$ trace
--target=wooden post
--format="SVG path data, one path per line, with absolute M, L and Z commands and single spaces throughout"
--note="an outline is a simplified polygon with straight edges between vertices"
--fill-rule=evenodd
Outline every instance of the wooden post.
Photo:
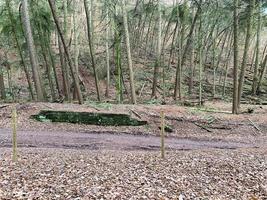
M 15 106 L 12 110 L 12 122 L 13 138 L 12 143 L 13 149 L 13 153 L 12 157 L 13 161 L 15 161 L 16 163 L 17 159 L 17 112 Z
M 161 158 L 164 159 L 165 157 L 165 115 L 163 111 L 162 110 L 160 114 L 161 116 Z

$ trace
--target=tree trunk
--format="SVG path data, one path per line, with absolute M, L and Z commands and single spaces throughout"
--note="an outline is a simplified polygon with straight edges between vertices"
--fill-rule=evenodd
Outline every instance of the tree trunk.
M 65 41 L 63 34 L 60 27 L 58 19 L 55 12 L 55 7 L 52 1 L 53 0 L 48 0 L 49 2 L 50 7 L 57 29 L 58 32 L 64 49 L 66 56 L 71 72 L 72 77 L 74 82 L 74 86 L 77 92 L 79 104 L 83 104 L 83 99 L 79 83 L 78 75 L 77 75 L 76 71 L 73 66 L 72 60 L 71 60 L 69 52 L 67 47 Z
M 259 61 L 260 48 L 261 34 L 261 25 L 262 21 L 261 14 L 261 0 L 258 3 L 258 16 L 257 33 L 256 50 L 256 54 L 254 72 L 253 81 L 252 90 L 252 94 L 255 95 L 256 95 L 258 81 L 259 77 L 258 78 Z
M 73 0 L 73 43 L 74 47 L 73 51 L 74 57 L 74 65 L 76 72 L 78 75 L 79 77 L 79 56 L 80 52 L 79 41 L 79 28 L 78 24 L 79 18 L 79 14 L 78 10 L 79 2 L 78 0 Z M 73 99 L 77 99 L 77 92 L 74 88 L 73 93 Z
M 58 40 L 59 52 L 60 60 L 62 75 L 63 90 L 64 96 L 69 103 L 71 101 L 70 88 L 69 77 L 67 75 L 67 67 L 68 67 L 65 59 L 63 46 L 59 35 L 58 36 Z
M 266 55 L 264 60 L 262 64 L 262 68 L 261 71 L 258 85 L 257 89 L 257 93 L 260 93 L 261 92 L 262 82 L 264 78 L 264 77 L 266 74 L 267 60 L 267 55 Z
M 110 35 L 109 31 L 110 27 L 109 26 L 109 10 L 107 5 L 106 12 L 106 70 L 107 74 L 106 81 L 106 94 L 105 92 L 106 97 L 109 97 L 110 85 L 110 60 L 109 43 L 109 33 Z
M 66 54 L 62 54 L 64 62 L 64 71 L 63 71 L 65 79 L 66 91 L 66 95 L 67 99 L 65 99 L 69 102 L 71 102 L 71 82 L 69 80 L 70 72 L 69 74 L 69 69 L 66 64 L 67 64 L 68 60 L 67 62 Z M 63 36 L 66 41 L 66 44 L 69 51 L 69 49 L 67 44 L 68 38 L 68 18 L 68 1 L 66 0 L 62 2 L 63 10 Z M 58 42 L 62 44 L 60 45 L 63 46 L 61 41 Z M 62 52 L 64 52 L 64 47 L 63 50 Z M 75 92 L 75 87 L 74 90 Z
M 100 91 L 99 86 L 98 77 L 96 68 L 94 47 L 93 42 L 94 37 L 93 36 L 93 30 L 90 29 L 93 27 L 91 23 L 90 22 L 90 17 L 88 7 L 87 0 L 84 0 L 84 6 L 86 14 L 87 21 L 87 25 L 88 41 L 89 45 L 90 53 L 92 64 L 93 69 L 94 73 L 95 81 L 96 88 L 98 101 L 101 101 Z
M 185 46 L 182 58 L 182 67 L 185 63 L 188 51 L 189 48 L 192 42 L 192 37 L 195 27 L 198 17 L 199 18 L 201 11 L 201 7 L 200 7 L 202 3 L 202 0 L 199 1 L 199 6 L 194 17 L 192 24 L 190 28 L 189 35 L 188 33 L 188 38 Z
M 44 93 L 42 88 L 40 76 L 39 71 L 39 66 L 36 53 L 35 47 L 33 39 L 32 31 L 30 23 L 30 20 L 28 8 L 28 1 L 26 0 L 22 0 L 22 9 L 24 21 L 24 24 L 26 33 L 26 39 L 29 52 L 32 69 L 33 77 L 36 91 L 37 95 L 37 100 L 39 101 L 43 101 L 45 100 Z
M 232 113 L 234 114 L 238 114 L 238 67 L 238 53 L 239 55 L 238 46 L 238 26 L 239 22 L 238 18 L 238 14 L 239 0 L 234 0 L 234 28 L 233 26 L 234 32 L 234 62 L 233 87 L 233 100 Z
M 10 0 L 6 0 L 6 5 L 8 12 L 9 17 L 12 27 L 12 33 L 14 37 L 16 46 L 18 50 L 18 53 L 20 57 L 22 66 L 25 73 L 29 89 L 31 99 L 34 100 L 35 100 L 35 98 L 32 84 L 30 75 L 26 66 L 22 52 L 21 45 L 19 43 L 18 35 L 16 30 L 15 23 L 16 23 L 14 17 L 13 13 L 10 6 Z
M 161 64 L 161 46 L 162 28 L 162 21 L 161 8 L 161 4 L 160 0 L 158 0 L 158 34 L 157 51 L 157 58 L 154 69 L 154 75 L 152 89 L 152 97 L 156 97 L 157 86 L 158 82 L 159 69 Z
M 4 80 L 3 70 L 3 66 L 0 66 L 0 95 L 1 99 L 6 99 L 5 85 Z
M 132 60 L 131 53 L 130 41 L 129 34 L 128 26 L 127 13 L 126 9 L 125 0 L 122 0 L 122 4 L 123 20 L 125 34 L 126 48 L 127 52 L 127 56 L 129 72 L 130 80 L 131 96 L 131 100 L 132 104 L 136 104 L 136 97 L 134 81 L 134 76 Z
M 181 100 L 181 82 L 182 64 L 182 37 L 183 31 L 180 31 L 178 34 L 178 51 L 177 53 L 178 57 L 178 61 L 176 70 L 175 87 L 174 95 L 174 99 L 176 102 L 179 96 L 179 100 Z M 180 13 L 179 12 L 179 8 L 177 12 L 178 16 L 177 15 L 178 22 L 176 22 L 180 25 L 180 29 L 183 29 L 183 25 L 179 17 Z
M 231 57 L 233 50 L 233 36 L 232 32 L 230 32 L 228 42 L 227 41 L 228 47 L 228 53 L 226 57 L 226 61 L 223 67 L 223 69 L 226 68 L 225 71 L 223 82 L 223 91 L 222 95 L 223 97 L 225 96 L 226 88 L 227 76 L 228 78 L 229 65 L 231 58 Z
M 198 9 L 199 11 L 199 23 L 198 40 L 199 62 L 199 106 L 202 106 L 202 74 L 203 68 L 202 70 L 203 66 L 203 44 L 202 40 L 203 42 L 202 29 L 202 10 L 200 6 L 202 5 L 200 4 Z
M 41 49 L 41 53 L 43 57 L 44 63 L 44 65 L 46 69 L 46 73 L 48 80 L 49 85 L 51 92 L 52 101 L 54 102 L 56 100 L 55 89 L 54 91 L 54 86 L 51 74 L 52 70 L 51 72 L 51 67 L 48 62 L 47 55 L 47 49 L 46 47 L 47 43 L 46 45 L 45 35 L 42 33 L 40 25 L 39 26 L 37 29 L 40 43 Z
M 245 75 L 247 64 L 248 53 L 250 42 L 251 35 L 252 21 L 253 7 L 254 9 L 255 0 L 250 0 L 249 3 L 249 10 L 247 22 L 247 27 L 246 38 L 244 51 L 242 63 L 241 67 L 241 71 L 239 79 L 238 92 L 238 108 L 240 108 L 240 105 L 243 91 L 243 87 Z
M 212 93 L 214 99 L 216 95 L 216 74 L 217 68 L 215 63 L 216 63 L 216 39 L 215 34 L 214 32 L 214 37 L 213 41 L 214 39 L 212 46 L 212 59 L 213 75 L 213 89 Z

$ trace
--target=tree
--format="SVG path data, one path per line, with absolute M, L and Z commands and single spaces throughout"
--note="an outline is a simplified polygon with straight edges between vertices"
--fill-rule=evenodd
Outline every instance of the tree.
M 24 20 L 25 32 L 27 44 L 29 52 L 32 69 L 33 77 L 34 82 L 37 95 L 37 100 L 40 101 L 44 101 L 45 99 L 44 93 L 42 88 L 40 75 L 39 72 L 39 65 L 37 57 L 34 43 L 31 26 L 30 21 L 29 13 L 28 8 L 28 1 L 26 0 L 22 0 L 22 11 Z
M 61 30 L 57 16 L 55 10 L 55 6 L 52 0 L 49 0 L 49 4 L 54 20 L 59 35 L 64 49 L 67 61 L 70 68 L 72 77 L 74 82 L 74 87 L 77 92 L 78 100 L 80 104 L 83 104 L 83 99 L 80 87 L 79 82 L 78 76 L 76 70 L 74 68 L 73 63 L 70 56 L 68 49 L 66 45 L 65 39 Z
M 257 22 L 257 33 L 256 46 L 255 55 L 256 53 L 254 72 L 252 88 L 252 94 L 255 95 L 256 95 L 258 82 L 259 77 L 258 76 L 259 63 L 260 47 L 261 34 L 262 18 L 261 8 L 262 4 L 261 5 L 261 0 L 259 0 L 258 4 L 257 15 L 258 13 Z
M 95 51 L 93 43 L 93 30 L 91 30 L 92 26 L 92 21 L 91 23 L 90 16 L 87 1 L 88 0 L 84 0 L 84 5 L 86 14 L 87 22 L 87 28 L 88 40 L 90 52 L 91 60 L 94 73 L 95 81 L 96 88 L 98 101 L 101 101 L 99 85 L 98 77 L 96 68 L 95 55 Z
M 24 59 L 22 50 L 21 45 L 19 42 L 19 37 L 16 28 L 16 21 L 13 14 L 10 4 L 10 0 L 6 0 L 5 2 L 6 4 L 8 15 L 9 18 L 12 31 L 12 32 L 15 42 L 18 52 L 19 55 L 21 60 L 21 64 L 25 73 L 29 89 L 30 95 L 33 101 L 34 100 L 35 100 L 34 92 L 33 90 L 31 78 L 27 67 Z
M 161 51 L 162 47 L 161 42 L 162 38 L 162 19 L 161 6 L 161 2 L 162 1 L 158 0 L 158 27 L 157 44 L 157 56 L 154 68 L 154 75 L 152 89 L 152 97 L 156 97 L 157 86 L 158 82 L 159 69 L 161 64 Z
M 249 46 L 250 44 L 251 35 L 252 23 L 252 17 L 254 8 L 255 0 L 250 0 L 249 3 L 248 10 L 247 27 L 246 33 L 245 46 L 244 50 L 242 63 L 241 66 L 241 70 L 239 79 L 238 90 L 238 100 L 237 105 L 239 109 L 240 107 L 243 90 L 243 87 L 245 75 L 247 63 Z
M 110 58 L 109 45 L 110 29 L 109 22 L 110 24 L 109 11 L 109 1 L 107 1 L 106 10 L 106 47 L 105 45 L 106 49 L 106 69 L 107 73 L 106 82 L 106 94 L 105 92 L 106 97 L 109 97 L 110 87 Z
M 233 77 L 234 75 L 233 82 L 233 100 L 232 113 L 234 114 L 238 114 L 238 52 L 239 54 L 238 47 L 238 12 L 239 0 L 234 0 L 234 16 L 233 14 L 234 22 L 233 26 L 234 34 L 234 70 Z
M 122 0 L 122 6 L 123 18 L 124 30 L 126 45 L 127 57 L 129 72 L 130 81 L 131 95 L 131 100 L 132 104 L 136 104 L 136 96 L 135 92 L 134 77 L 133 68 L 131 52 L 130 42 L 128 26 L 127 13 L 126 11 L 125 0 Z
M 1 99 L 5 99 L 6 97 L 5 86 L 4 77 L 3 70 L 3 66 L 0 66 L 0 95 Z

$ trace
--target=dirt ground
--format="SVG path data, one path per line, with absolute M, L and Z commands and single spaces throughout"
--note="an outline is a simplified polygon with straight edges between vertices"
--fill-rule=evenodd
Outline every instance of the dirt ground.
M 246 113 L 236 116 L 229 114 L 232 106 L 219 102 L 213 102 L 200 109 L 175 106 L 141 105 L 118 105 L 103 104 L 99 105 L 51 104 L 44 103 L 32 104 L 0 105 L 0 199 L 128 199 L 177 199 L 181 200 L 190 199 L 267 199 L 267 127 L 266 106 L 244 106 L 243 111 L 253 109 L 254 113 L 250 114 Z M 63 123 L 37 122 L 29 117 L 43 110 L 57 110 L 130 113 L 132 117 L 148 121 L 148 125 L 141 127 L 104 127 Z M 12 162 L 11 133 L 11 108 L 16 105 L 18 113 L 18 136 L 19 158 L 17 163 Z M 166 122 L 172 129 L 173 133 L 167 133 L 166 140 L 166 158 L 161 160 L 159 151 L 160 145 L 159 129 L 160 121 L 160 111 L 164 111 L 166 118 Z
M 25 130 L 66 131 L 80 132 L 89 131 L 97 131 L 101 132 L 105 131 L 143 135 L 159 135 L 159 130 L 158 129 L 160 122 L 160 111 L 163 110 L 166 116 L 166 123 L 172 127 L 173 127 L 173 132 L 168 136 L 207 138 L 214 138 L 222 139 L 227 138 L 235 140 L 236 139 L 244 139 L 248 140 L 267 136 L 267 106 L 258 106 L 248 105 L 243 107 L 242 110 L 246 111 L 249 109 L 253 109 L 255 113 L 251 114 L 246 113 L 239 115 L 234 115 L 230 114 L 232 105 L 219 102 L 209 102 L 204 108 L 198 109 L 199 108 L 184 107 L 172 105 L 160 106 L 162 105 L 119 105 L 105 104 L 95 105 L 59 104 L 41 103 L 9 104 L 0 106 L 0 128 L 11 128 L 11 110 L 13 106 L 16 106 L 18 114 L 18 130 Z M 148 121 L 148 125 L 139 127 L 102 127 L 89 125 L 58 123 L 42 123 L 30 118 L 31 115 L 37 114 L 41 110 L 60 110 L 75 111 L 115 113 L 130 113 L 132 117 L 141 118 Z

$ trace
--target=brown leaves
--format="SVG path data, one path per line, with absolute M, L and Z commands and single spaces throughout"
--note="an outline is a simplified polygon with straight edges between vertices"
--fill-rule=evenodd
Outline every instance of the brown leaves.
M 3 155 L 0 159 L 0 199 L 112 199 L 175 199 L 179 200 L 204 198 L 211 199 L 248 199 L 254 196 L 260 198 L 266 196 L 266 192 L 263 188 L 263 184 L 267 177 L 264 152 L 257 150 L 216 150 L 188 151 L 168 152 L 165 160 L 161 160 L 158 152 L 128 151 L 123 152 L 115 151 L 88 151 L 48 149 L 33 149 L 21 150 L 20 153 L 23 157 L 19 159 L 18 164 L 11 163 L 10 151 L 6 149 L 1 149 Z

